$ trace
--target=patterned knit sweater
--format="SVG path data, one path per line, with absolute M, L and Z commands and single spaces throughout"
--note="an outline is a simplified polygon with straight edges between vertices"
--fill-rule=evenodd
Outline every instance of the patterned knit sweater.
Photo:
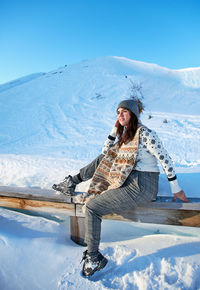
M 98 166 L 92 178 L 88 191 L 89 194 L 100 194 L 107 190 L 118 188 L 123 185 L 126 180 L 131 172 L 135 168 L 138 150 L 139 142 L 139 137 L 142 127 L 139 127 L 133 139 L 120 147 L 116 144 L 108 150 Z
M 169 181 L 172 193 L 178 193 L 181 189 L 178 183 L 174 167 L 172 160 L 168 153 L 164 147 L 161 141 L 155 132 L 151 130 L 146 127 L 142 127 L 140 131 L 139 138 L 139 143 L 137 157 L 135 163 L 136 163 L 135 170 L 142 171 L 155 172 L 159 172 L 158 161 L 159 161 L 163 169 L 166 174 Z M 103 146 L 102 153 L 105 154 L 114 144 L 116 136 L 116 128 L 114 127 Z

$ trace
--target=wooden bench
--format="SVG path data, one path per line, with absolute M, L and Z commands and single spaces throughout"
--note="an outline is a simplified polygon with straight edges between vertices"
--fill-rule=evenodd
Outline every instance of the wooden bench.
M 73 198 L 58 194 L 57 196 L 55 192 L 56 191 L 37 188 L 28 188 L 12 187 L 0 186 L 0 207 L 11 209 L 18 209 L 26 211 L 32 211 L 60 214 L 64 214 L 70 216 L 70 227 L 71 239 L 75 242 L 81 245 L 84 245 L 84 236 L 85 232 L 84 219 L 84 215 L 82 211 L 82 205 L 73 203 Z M 176 202 L 172 202 L 172 197 L 158 197 L 156 201 L 151 202 L 139 207 L 121 212 L 117 214 L 113 214 L 102 217 L 106 219 L 125 221 L 171 225 L 196 227 L 200 227 L 200 198 L 189 198 L 190 203 L 184 203 L 180 201 Z

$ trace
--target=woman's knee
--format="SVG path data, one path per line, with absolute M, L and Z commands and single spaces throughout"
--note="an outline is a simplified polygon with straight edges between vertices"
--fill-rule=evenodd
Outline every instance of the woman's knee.
M 86 205 L 86 209 L 91 211 L 95 211 L 97 207 L 95 200 L 95 198 L 92 199 L 87 201 Z
M 98 217 L 102 217 L 104 214 L 104 207 L 101 203 L 98 197 L 100 196 L 98 196 L 88 201 L 85 206 L 86 212 L 85 210 L 86 214 L 91 213 L 97 215 Z
M 85 211 L 88 212 L 94 212 L 95 210 L 95 206 L 94 199 L 91 199 L 90 201 L 89 199 L 85 205 Z

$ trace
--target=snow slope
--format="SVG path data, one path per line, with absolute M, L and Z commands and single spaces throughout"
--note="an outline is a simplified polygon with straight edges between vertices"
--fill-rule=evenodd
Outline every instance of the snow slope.
M 200 196 L 199 187 L 200 165 L 200 68 L 172 70 L 152 64 L 135 61 L 121 57 L 103 57 L 93 60 L 87 60 L 77 64 L 62 67 L 51 72 L 32 75 L 0 86 L 0 185 L 50 188 L 53 183 L 61 181 L 67 174 L 74 174 L 98 154 L 116 118 L 115 110 L 118 102 L 130 95 L 131 84 L 142 84 L 142 88 L 146 110 L 141 118 L 143 123 L 157 132 L 175 162 L 179 183 L 188 196 Z M 47 215 L 29 215 L 0 208 L 0 290 L 29 290 L 101 289 L 137 289 L 141 290 L 160 289 L 179 289 L 196 290 L 200 289 L 200 229 L 156 225 L 103 221 L 101 250 L 109 259 L 108 267 L 90 279 L 83 279 L 80 274 L 80 260 L 84 248 L 75 245 L 69 238 L 69 219 L 63 216 Z M 169 184 L 163 172 L 160 177 L 159 195 L 170 195 Z M 79 185 L 78 190 L 87 190 L 88 182 Z
M 99 151 L 116 117 L 115 110 L 119 101 L 129 96 L 131 83 L 142 84 L 146 112 L 167 112 L 179 114 L 199 115 L 200 109 L 200 69 L 184 70 L 177 71 L 163 68 L 153 64 L 148 64 L 118 57 L 103 57 L 94 60 L 90 60 L 69 66 L 65 66 L 56 70 L 26 81 L 17 86 L 11 86 L 0 93 L 0 154 L 20 154 L 56 156 L 64 156 L 76 158 L 83 158 L 94 157 Z M 187 115 L 182 117 L 187 119 Z

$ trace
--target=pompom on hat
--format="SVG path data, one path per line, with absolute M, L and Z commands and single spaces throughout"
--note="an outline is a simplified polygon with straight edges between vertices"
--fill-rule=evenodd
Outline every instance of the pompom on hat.
M 139 100 L 128 99 L 126 100 L 121 101 L 118 105 L 117 110 L 120 108 L 124 108 L 128 109 L 139 118 L 140 113 L 143 111 L 143 105 L 141 101 Z

